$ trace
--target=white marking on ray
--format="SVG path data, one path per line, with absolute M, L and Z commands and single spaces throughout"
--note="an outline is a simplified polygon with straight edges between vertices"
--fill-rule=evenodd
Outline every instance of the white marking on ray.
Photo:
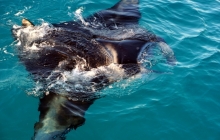
M 56 131 L 57 131 L 57 126 L 59 126 L 59 124 L 57 124 L 56 117 L 55 119 L 57 113 L 60 109 L 62 103 L 63 104 L 65 101 L 67 99 L 61 96 L 58 97 L 60 98 L 55 97 L 51 102 L 49 105 L 51 107 L 49 107 L 50 109 L 45 117 L 45 119 L 43 121 L 43 128 L 40 130 L 42 130 L 46 133 L 50 133 Z

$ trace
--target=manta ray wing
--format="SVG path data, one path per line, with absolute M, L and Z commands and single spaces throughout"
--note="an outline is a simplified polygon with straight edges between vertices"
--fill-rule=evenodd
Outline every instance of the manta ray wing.
M 133 24 L 138 23 L 139 20 L 141 16 L 139 9 L 139 5 L 138 7 L 139 1 L 137 0 L 121 0 L 121 1 L 117 3 L 117 4 L 110 8 L 105 10 L 100 11 L 96 13 L 95 13 L 93 18 L 96 18 L 102 21 L 109 26 L 111 24 Z
M 110 29 L 114 29 L 116 25 L 117 26 L 123 26 L 129 24 L 137 24 L 139 20 L 141 17 L 141 12 L 140 14 L 138 3 L 139 5 L 139 0 L 121 0 L 121 1 L 114 5 L 113 7 L 97 12 L 90 16 L 85 19 L 85 23 L 90 23 L 86 26 L 97 28 L 99 29 L 104 27 Z M 82 21 L 77 20 L 79 21 L 72 21 L 55 24 L 52 25 L 56 27 L 69 28 L 73 29 L 80 26 Z M 89 26 L 91 25 L 96 25 L 94 26 Z

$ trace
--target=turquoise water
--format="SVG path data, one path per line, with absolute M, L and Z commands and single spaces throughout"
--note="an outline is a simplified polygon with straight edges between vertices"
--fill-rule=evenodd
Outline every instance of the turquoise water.
M 152 140 L 179 140 L 184 139 L 192 140 L 196 139 L 201 140 L 220 140 L 220 65 L 220 22 L 219 18 L 220 12 L 220 0 L 204 1 L 200 0 L 194 1 L 184 0 L 186 1 L 156 0 L 149 1 L 145 0 L 141 0 L 140 8 L 142 17 L 139 23 L 147 29 L 164 38 L 173 50 L 178 61 L 177 65 L 173 68 L 171 73 L 167 73 L 143 75 L 142 78 L 138 78 L 113 85 L 112 88 L 105 89 L 106 96 L 96 101 L 89 109 L 86 114 L 86 123 L 75 131 L 71 131 L 67 136 L 67 139 L 76 139 L 85 140 L 89 139 L 110 140 L 143 140 L 147 139 Z M 22 17 L 30 18 L 34 23 L 39 24 L 43 21 L 54 23 L 74 19 L 74 11 L 79 8 L 83 8 L 83 16 L 87 16 L 97 11 L 110 7 L 115 4 L 117 0 L 98 2 L 94 0 L 84 0 L 68 1 L 64 0 L 38 1 L 23 0 L 19 1 L 12 0 L 10 1 L 0 0 L 0 14 L 1 18 L 0 27 L 0 106 L 0 140 L 29 139 L 33 136 L 34 128 L 34 123 L 38 121 L 39 112 L 37 111 L 38 105 L 38 98 L 28 94 L 29 89 L 34 87 L 33 83 L 24 67 L 19 61 L 15 54 L 14 47 L 13 38 L 11 34 L 11 27 L 15 24 L 20 24 Z

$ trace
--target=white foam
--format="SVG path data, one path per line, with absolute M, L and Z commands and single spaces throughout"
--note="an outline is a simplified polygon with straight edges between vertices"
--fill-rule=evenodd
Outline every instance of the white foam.
M 89 23 L 85 21 L 82 15 L 84 8 L 82 7 L 78 8 L 74 13 L 75 17 L 82 22 L 83 25 L 88 26 L 89 24 Z
M 25 8 L 23 10 L 19 10 L 16 14 L 13 15 L 18 16 L 19 16 L 23 14 L 31 8 L 31 6 L 27 7 L 23 7 Z
M 77 67 L 71 71 L 61 71 L 57 70 L 53 71 L 49 77 L 47 78 L 48 84 L 47 82 L 48 91 L 55 91 L 60 94 L 71 95 L 71 93 L 75 93 L 79 92 L 84 93 L 91 92 L 93 93 L 97 91 L 102 87 L 103 87 L 105 83 L 99 82 L 101 83 L 96 83 L 92 81 L 95 77 L 99 78 L 99 76 L 104 76 L 108 79 L 110 83 L 113 82 L 120 80 L 126 77 L 127 76 L 121 66 L 117 64 L 111 64 L 108 66 L 103 66 L 96 68 L 92 69 L 89 71 L 83 71 L 78 67 Z M 57 75 L 57 73 L 60 73 L 60 76 L 54 79 L 54 75 Z
M 41 49 L 38 47 L 44 47 L 46 43 L 47 42 L 42 42 L 41 44 L 37 44 L 33 42 L 37 40 L 38 39 L 40 39 L 44 37 L 48 32 L 51 28 L 48 23 L 43 22 L 42 25 L 38 26 L 29 26 L 24 28 L 24 27 L 16 25 L 13 26 L 13 30 L 15 30 L 15 32 L 14 33 L 17 38 L 18 42 L 16 45 L 18 46 L 22 46 L 22 50 L 25 51 L 38 51 Z

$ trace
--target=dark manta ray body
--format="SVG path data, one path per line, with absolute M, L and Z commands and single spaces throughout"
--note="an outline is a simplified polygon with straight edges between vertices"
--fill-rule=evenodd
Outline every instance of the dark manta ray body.
M 29 21 L 23 18 L 22 26 L 17 26 L 13 28 L 13 34 L 19 42 L 18 50 L 19 58 L 26 68 L 31 74 L 36 83 L 40 84 L 40 88 L 43 95 L 40 101 L 39 109 L 40 113 L 39 121 L 34 125 L 35 131 L 33 139 L 43 140 L 44 139 L 65 139 L 65 135 L 73 128 L 75 129 L 86 121 L 84 117 L 85 112 L 97 97 L 96 92 L 114 82 L 121 79 L 130 77 L 140 72 L 140 66 L 138 59 L 152 47 L 157 44 L 162 52 L 168 63 L 176 62 L 172 51 L 163 39 L 145 30 L 138 25 L 138 21 L 141 17 L 138 6 L 138 0 L 122 0 L 111 8 L 98 12 L 82 21 L 72 21 L 58 24 L 35 26 Z

